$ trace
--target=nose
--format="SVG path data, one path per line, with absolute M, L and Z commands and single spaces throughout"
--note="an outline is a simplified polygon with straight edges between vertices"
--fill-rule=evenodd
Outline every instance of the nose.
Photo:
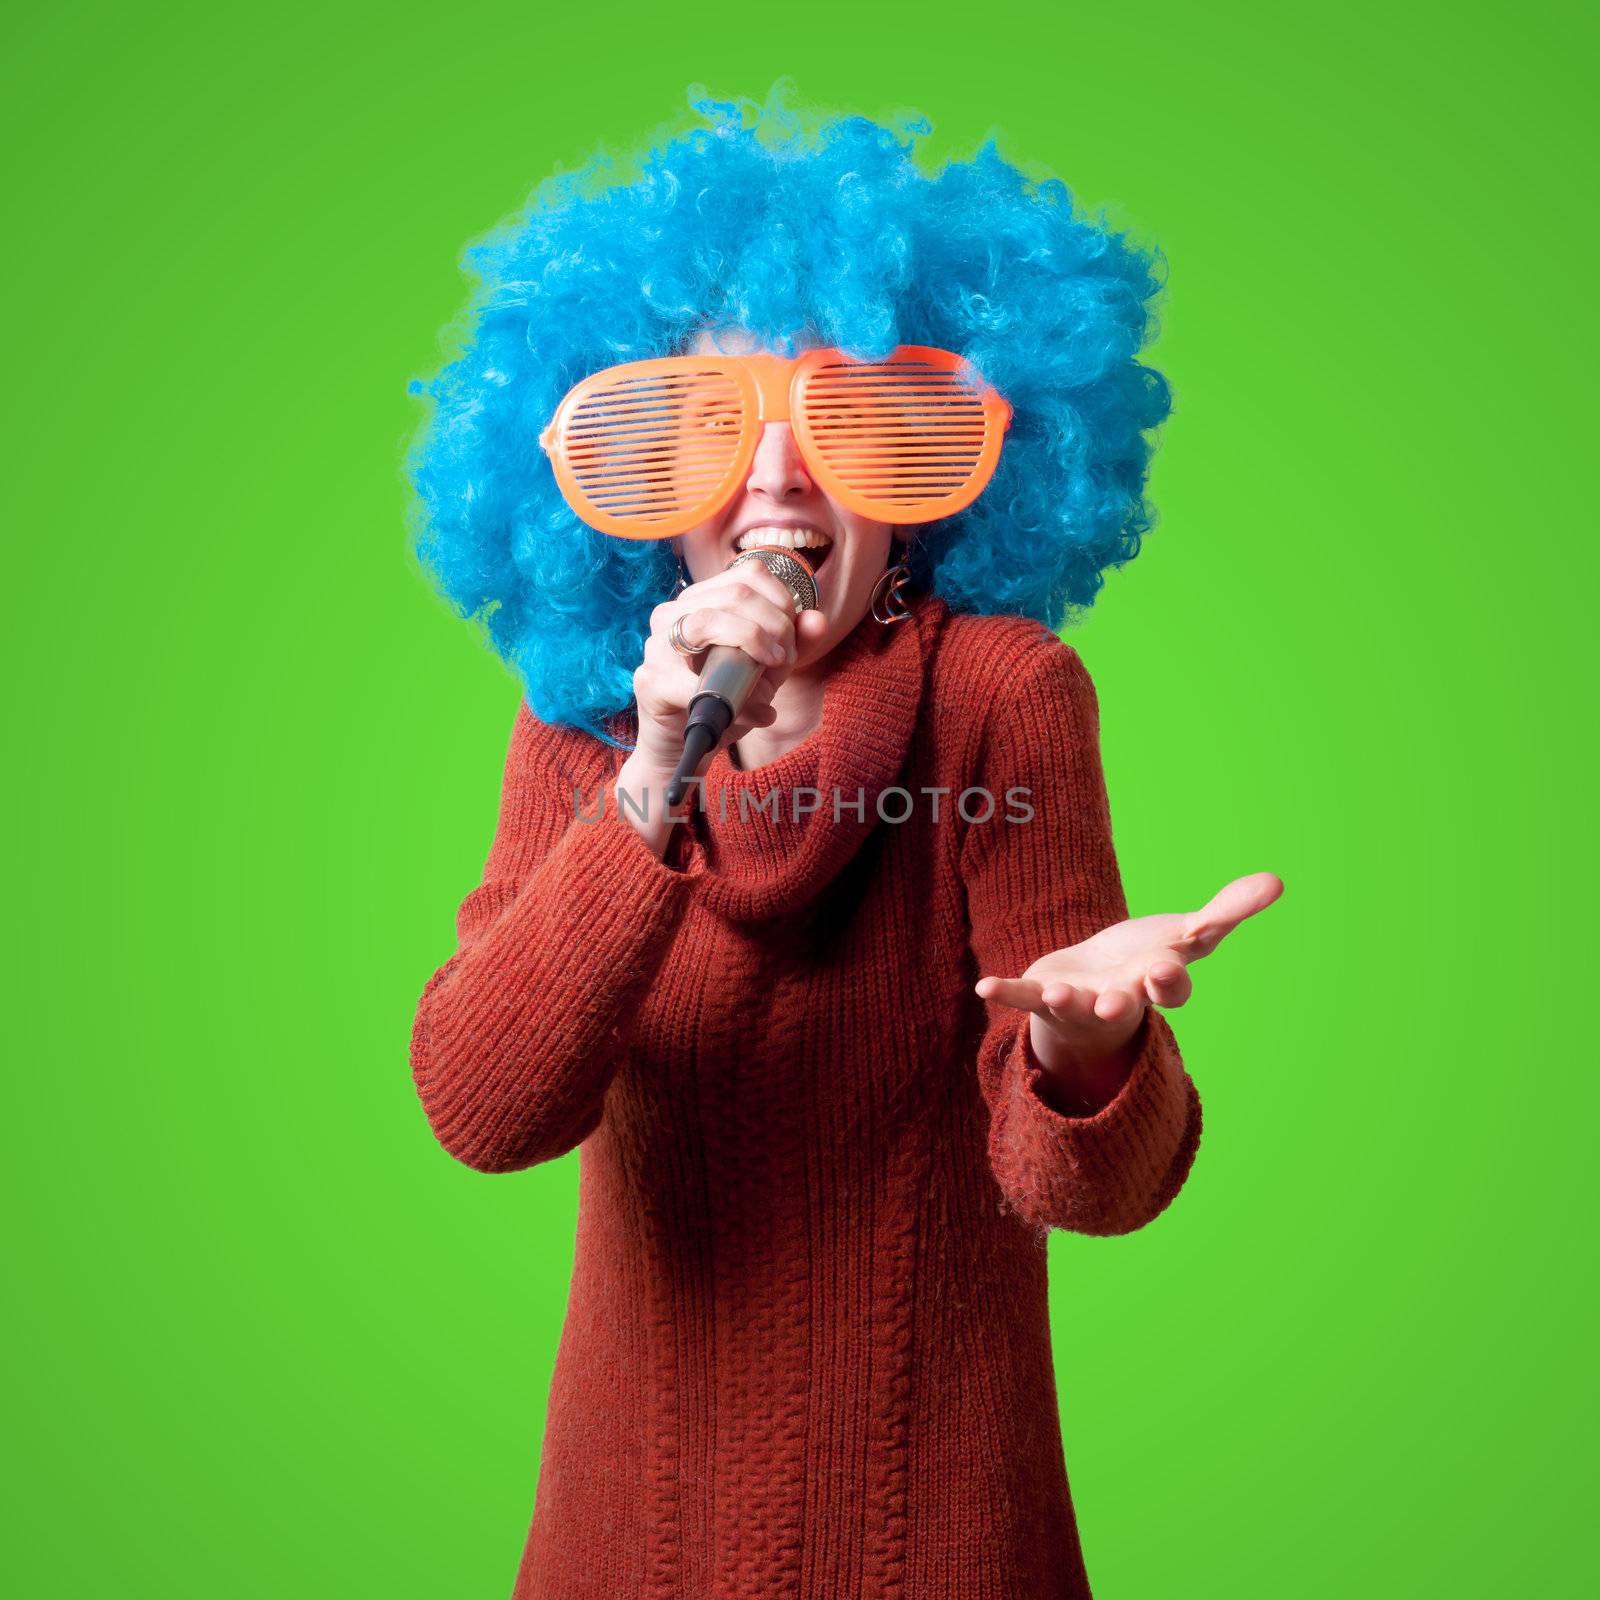
M 755 453 L 746 485 L 746 491 L 779 502 L 787 498 L 803 496 L 811 490 L 812 483 L 788 422 L 766 422 Z

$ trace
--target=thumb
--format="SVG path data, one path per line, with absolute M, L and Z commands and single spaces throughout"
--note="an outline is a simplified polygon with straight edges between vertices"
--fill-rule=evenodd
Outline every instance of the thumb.
M 1221 940 L 1244 920 L 1274 902 L 1283 893 L 1284 883 L 1275 873 L 1257 872 L 1234 880 L 1224 886 L 1202 907 L 1185 920 L 1182 944 L 1192 957 L 1203 956 L 1213 950 Z

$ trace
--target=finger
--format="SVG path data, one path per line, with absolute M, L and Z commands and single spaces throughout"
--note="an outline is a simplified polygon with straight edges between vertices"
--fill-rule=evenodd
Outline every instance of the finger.
M 754 660 L 770 665 L 787 664 L 792 647 L 792 624 L 779 618 L 779 625 L 770 625 L 742 610 L 737 611 L 700 603 L 680 608 L 677 616 L 681 619 L 680 638 L 697 653 L 716 644 L 731 645 L 746 652 Z M 672 622 L 668 620 L 663 636 L 669 647 Z M 777 617 L 776 607 L 767 606 L 766 616 Z M 790 630 L 787 637 L 780 628 Z
M 808 609 L 798 615 L 795 622 L 796 660 L 791 666 L 792 671 L 802 653 L 810 654 L 822 648 L 832 626 L 829 616 L 821 609 Z
M 794 595 L 764 567 L 747 566 L 709 602 L 714 605 L 757 619 L 776 641 L 787 646 L 793 643 L 795 622 Z
M 793 593 L 762 560 L 733 561 L 701 582 L 710 588 L 732 584 L 745 584 L 766 594 L 777 603 L 786 606 L 792 611 L 795 603 Z
M 771 607 L 786 619 L 793 620 L 798 603 L 795 593 L 760 562 L 746 562 L 729 568 L 705 581 L 704 585 L 690 585 L 678 598 L 688 598 L 690 603 L 740 607 L 758 602 Z
M 1192 994 L 1192 979 L 1185 965 L 1180 960 L 1162 959 L 1151 964 L 1144 976 L 1145 995 L 1149 1003 L 1165 1008 L 1181 1007 Z
M 1281 879 L 1271 872 L 1258 872 L 1232 881 L 1217 892 L 1205 905 L 1185 919 L 1182 938 L 1176 944 L 1191 959 L 1209 954 L 1240 922 L 1264 909 L 1282 894 L 1284 886 Z
M 697 658 L 700 647 L 696 646 L 696 657 L 685 657 L 670 641 L 668 635 L 671 625 L 669 620 L 666 631 L 652 632 L 645 640 L 643 659 L 645 665 L 665 671 L 677 664 L 684 664 Z
M 768 601 L 745 593 L 730 604 L 701 603 L 683 608 L 682 637 L 698 650 L 717 644 L 731 645 L 743 650 L 764 665 L 777 665 L 789 661 L 795 649 L 792 622 Z M 670 636 L 670 621 L 663 631 L 663 637 Z
M 689 690 L 690 697 L 702 687 L 699 677 L 704 665 L 702 654 L 697 650 L 692 656 L 686 656 L 671 644 L 665 634 L 652 633 L 645 642 L 642 666 L 650 672 L 665 674 L 674 681 L 686 681 L 694 686 Z M 771 696 L 792 668 L 794 661 L 792 655 L 781 663 L 762 663 L 762 672 L 752 683 L 747 700 Z M 681 674 L 688 671 L 689 679 L 682 680 Z
M 634 676 L 635 697 L 641 710 L 658 717 L 683 713 L 703 685 L 693 663 L 667 645 L 664 652 L 644 663 Z M 773 675 L 780 669 L 771 668 L 755 680 L 745 698 L 740 714 L 757 713 L 760 717 L 759 726 L 768 726 L 776 713 L 771 703 L 778 686 Z M 731 729 L 724 737 L 730 742 L 740 736 Z
M 1144 1007 L 1143 996 L 1137 996 L 1122 987 L 1114 986 L 1102 990 L 1095 1000 L 1094 1015 L 1103 1022 L 1120 1022 L 1128 1020 Z
M 990 975 L 980 979 L 974 988 L 981 998 L 1021 1010 L 1035 1010 L 1043 1004 L 1039 996 L 1040 984 L 1035 980 L 1018 978 L 1011 979 Z
M 1086 1026 L 1094 1021 L 1094 1004 L 1096 997 L 1094 990 L 1077 986 L 1063 980 L 1053 980 L 1043 985 L 1041 996 L 1043 1003 L 1058 1020 Z
M 669 647 L 665 659 L 647 659 L 633 674 L 635 700 L 641 715 L 659 719 L 677 714 L 681 716 L 700 687 L 699 676 L 688 659 Z

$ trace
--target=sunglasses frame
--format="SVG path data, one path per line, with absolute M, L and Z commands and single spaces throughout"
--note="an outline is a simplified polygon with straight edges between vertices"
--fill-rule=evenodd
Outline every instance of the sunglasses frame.
M 789 421 L 799 450 L 815 484 L 849 511 L 876 521 L 902 525 L 928 522 L 953 514 L 973 502 L 990 482 L 1014 413 L 1011 406 L 993 387 L 972 375 L 971 365 L 955 353 L 928 346 L 900 345 L 882 361 L 854 361 L 835 346 L 810 350 L 791 358 L 769 353 L 746 355 L 682 355 L 618 364 L 590 375 L 569 389 L 539 438 L 566 501 L 584 522 L 604 533 L 628 539 L 657 540 L 675 536 L 712 518 L 730 502 L 749 475 L 766 422 Z M 571 465 L 567 449 L 567 428 L 586 400 L 620 381 L 671 377 L 696 371 L 726 376 L 737 386 L 741 399 L 741 435 L 726 473 L 698 505 L 642 524 L 638 517 L 618 517 L 591 503 Z M 808 384 L 822 370 L 840 365 L 874 367 L 905 360 L 959 375 L 982 406 L 984 434 L 975 466 L 959 489 L 909 506 L 885 504 L 850 487 L 831 469 L 810 430 L 804 401 Z

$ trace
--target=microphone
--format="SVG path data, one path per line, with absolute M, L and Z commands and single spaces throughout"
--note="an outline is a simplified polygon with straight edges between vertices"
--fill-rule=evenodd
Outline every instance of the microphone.
M 748 693 L 767 668 L 739 647 L 719 644 L 709 648 L 699 673 L 702 687 L 689 703 L 682 755 L 665 792 L 668 807 L 676 807 L 701 761 L 716 747 L 741 710 Z M 761 562 L 795 596 L 797 613 L 818 606 L 814 570 L 799 551 L 781 546 L 759 546 L 738 553 L 728 569 L 749 561 Z

